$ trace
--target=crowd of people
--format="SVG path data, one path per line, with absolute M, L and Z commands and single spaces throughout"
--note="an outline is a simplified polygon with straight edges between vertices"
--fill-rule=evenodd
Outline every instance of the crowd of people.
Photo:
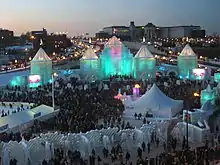
M 141 86 L 140 93 L 144 94 L 149 84 L 153 85 L 151 81 L 137 81 L 129 77 L 114 76 L 109 80 L 101 82 L 96 82 L 89 84 L 80 81 L 76 78 L 69 78 L 68 81 L 63 79 L 57 79 L 55 84 L 55 103 L 60 110 L 58 115 L 44 122 L 36 121 L 32 127 L 22 132 L 8 134 L 4 133 L 0 134 L 0 140 L 6 142 L 13 140 L 20 141 L 22 140 L 21 135 L 27 140 L 31 138 L 36 137 L 39 133 L 51 131 L 68 132 L 76 133 L 85 132 L 96 129 L 116 126 L 122 129 L 125 128 L 132 128 L 132 124 L 123 120 L 122 116 L 124 107 L 121 101 L 113 97 L 118 94 L 119 87 L 120 89 L 128 94 L 132 94 L 132 88 L 135 84 L 139 84 Z M 103 147 L 103 155 L 92 152 L 90 158 L 86 161 L 82 159 L 80 154 L 78 151 L 65 153 L 60 149 L 56 149 L 55 156 L 50 162 L 42 162 L 43 165 L 57 165 L 88 164 L 92 165 L 104 163 L 117 162 L 123 164 L 132 164 L 134 157 L 137 159 L 137 164 L 150 164 L 154 165 L 183 164 L 187 163 L 196 164 L 200 164 L 205 161 L 208 162 L 217 158 L 208 156 L 213 153 L 219 152 L 217 148 L 211 149 L 207 148 L 199 149 L 192 151 L 186 150 L 176 151 L 175 149 L 171 152 L 167 153 L 168 143 L 160 142 L 156 139 L 150 144 L 142 144 L 142 148 L 138 148 L 137 153 L 130 153 L 121 149 L 120 145 L 116 146 L 110 151 Z M 45 104 L 51 106 L 52 102 L 51 94 L 52 88 L 51 83 L 33 90 L 28 89 L 12 88 L 7 87 L 2 94 L 0 101 L 5 102 L 21 102 L 34 103 L 37 105 Z M 201 90 L 203 84 L 196 84 L 190 81 L 177 85 L 176 79 L 158 79 L 157 82 L 158 85 L 170 98 L 187 100 L 189 95 L 193 94 L 196 89 Z M 160 144 L 165 151 L 152 157 L 149 153 L 154 145 L 155 142 L 155 147 Z M 193 98 L 194 107 L 198 104 L 198 99 Z M 108 89 L 104 88 L 103 83 L 108 85 Z M 168 82 L 168 84 L 164 86 L 164 82 Z M 109 157 L 111 161 L 106 162 Z M 14 165 L 17 161 L 12 161 Z M 130 85 L 130 89 L 126 87 Z M 189 104 L 185 100 L 185 104 Z M 144 150 L 146 146 L 147 151 Z M 146 152 L 148 154 L 141 154 Z

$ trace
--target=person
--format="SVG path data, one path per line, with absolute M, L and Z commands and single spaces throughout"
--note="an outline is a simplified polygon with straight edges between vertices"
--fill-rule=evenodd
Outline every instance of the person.
M 145 152 L 146 146 L 145 142 L 142 142 L 142 148 L 143 152 Z
M 142 157 L 142 151 L 140 147 L 139 147 L 137 151 L 139 159 L 140 158 Z
M 147 145 L 148 149 L 148 155 L 150 152 L 150 145 L 149 141 Z
M 130 157 L 130 154 L 127 150 L 126 154 L 125 159 L 126 157 L 126 165 L 128 161 L 129 161 Z
M 158 149 L 159 143 L 159 138 L 157 138 L 156 141 L 156 146 Z

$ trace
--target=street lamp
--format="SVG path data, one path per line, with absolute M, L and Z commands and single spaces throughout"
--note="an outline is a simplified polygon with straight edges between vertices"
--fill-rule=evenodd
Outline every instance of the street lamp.
M 54 84 L 55 86 L 54 81 L 55 77 L 59 76 L 58 75 L 57 73 L 53 73 L 52 76 L 52 106 L 55 111 L 55 95 Z

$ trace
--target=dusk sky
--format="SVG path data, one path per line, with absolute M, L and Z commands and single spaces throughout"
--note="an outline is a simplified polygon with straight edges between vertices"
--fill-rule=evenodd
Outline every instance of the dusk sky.
M 131 20 L 135 21 L 135 25 L 144 25 L 151 22 L 157 26 L 188 25 L 200 25 L 210 33 L 213 32 L 220 32 L 220 0 L 1 0 L 0 9 L 0 28 L 4 28 L 12 30 L 19 35 L 23 32 L 34 30 L 40 30 L 44 27 L 50 32 L 69 32 L 70 35 L 78 35 L 87 32 L 93 34 L 106 26 L 119 25 L 128 25 Z

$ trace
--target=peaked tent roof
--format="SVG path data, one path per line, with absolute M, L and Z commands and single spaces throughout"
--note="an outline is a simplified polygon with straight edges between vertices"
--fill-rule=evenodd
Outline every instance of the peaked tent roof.
M 128 107 L 126 110 L 125 113 L 126 116 L 133 116 L 134 114 L 134 112 L 139 113 L 146 113 L 147 111 L 151 111 L 155 117 L 170 118 L 174 116 L 180 112 L 183 107 L 183 101 L 181 100 L 174 100 L 165 95 L 158 87 L 154 84 L 149 91 L 148 91 L 141 97 L 137 100 L 136 101 L 132 101 L 130 100 L 131 103 L 123 102 L 125 103 L 125 107 Z M 133 109 L 129 108 L 129 107 L 133 107 L 131 108 Z
M 111 39 L 110 38 L 108 42 L 107 42 L 105 46 L 108 46 L 106 47 L 111 46 L 109 47 L 114 46 L 122 46 L 123 45 L 121 41 L 115 36 L 114 35 Z
M 180 56 L 196 56 L 196 55 L 188 43 L 183 49 L 181 53 L 180 52 Z
M 141 47 L 135 56 L 135 58 L 153 58 L 154 56 L 152 54 L 145 45 L 142 45 Z
M 136 107 L 140 107 L 147 108 L 147 106 L 154 107 L 154 108 L 157 107 L 160 109 L 161 108 L 173 108 L 171 107 L 176 106 L 177 102 L 179 105 L 180 101 L 178 100 L 174 100 L 165 95 L 156 85 L 157 84 L 154 84 L 149 91 L 148 91 L 140 98 L 138 100 L 134 102 L 134 106 Z
M 34 57 L 31 62 L 36 61 L 51 61 L 51 60 L 43 49 L 44 48 L 40 48 Z
M 85 52 L 80 60 L 85 60 L 94 59 L 98 59 L 98 57 L 94 51 L 92 47 L 89 47 Z

